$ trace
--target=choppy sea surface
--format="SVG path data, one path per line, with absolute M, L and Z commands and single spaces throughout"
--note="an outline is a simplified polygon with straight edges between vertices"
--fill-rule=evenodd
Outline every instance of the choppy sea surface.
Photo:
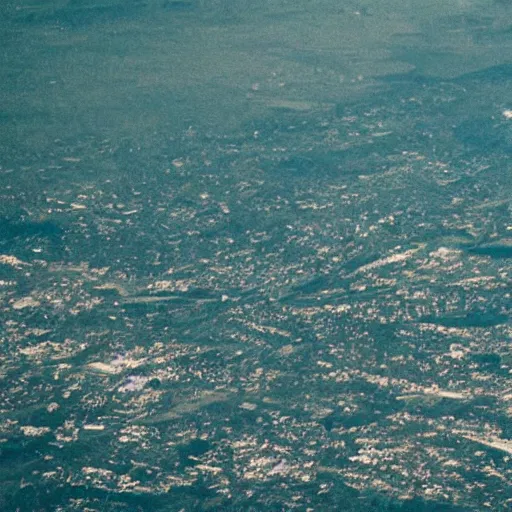
M 421 512 L 506 511 L 512 509 L 512 173 L 512 2 L 489 0 L 5 0 L 0 7 L 0 503 L 1 511 L 282 511 Z

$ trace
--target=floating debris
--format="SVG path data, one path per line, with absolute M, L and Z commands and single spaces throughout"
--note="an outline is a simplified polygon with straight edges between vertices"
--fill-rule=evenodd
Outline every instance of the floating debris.
M 12 304 L 13 309 L 17 310 L 21 310 L 27 308 L 35 308 L 40 306 L 41 304 L 40 302 L 32 297 L 25 297 L 16 301 Z
M 0 255 L 0 264 L 9 265 L 9 266 L 18 267 L 29 266 L 31 265 L 27 263 L 22 261 L 18 258 L 14 256 L 10 255 Z

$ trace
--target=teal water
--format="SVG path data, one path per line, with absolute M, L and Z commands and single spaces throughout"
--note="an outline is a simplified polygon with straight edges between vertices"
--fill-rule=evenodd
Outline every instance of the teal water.
M 385 2 L 202 0 L 22 0 L 1 4 L 0 111 L 0 509 L 8 511 L 200 511 L 204 510 L 395 511 L 506 511 L 512 506 L 511 277 L 512 3 L 476 0 Z

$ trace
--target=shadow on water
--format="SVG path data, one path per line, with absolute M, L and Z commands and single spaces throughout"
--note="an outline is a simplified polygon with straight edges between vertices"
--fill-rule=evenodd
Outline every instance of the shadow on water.
M 144 13 L 147 3 L 139 0 L 128 0 L 124 2 L 96 3 L 98 2 L 79 2 L 73 0 L 64 7 L 41 9 L 30 9 L 24 10 L 17 14 L 15 19 L 20 23 L 32 24 L 36 23 L 50 24 L 54 24 L 75 29 L 84 28 L 97 23 L 113 22 L 121 19 L 134 18 Z
M 511 153 L 512 134 L 509 128 L 495 119 L 487 117 L 473 117 L 462 122 L 454 128 L 454 137 L 458 140 L 467 148 L 481 151 L 503 153 Z
M 53 241 L 61 240 L 60 239 L 65 231 L 56 223 L 51 221 L 39 221 L 17 220 L 6 218 L 0 218 L 0 244 L 13 241 L 17 239 L 24 239 L 37 237 L 40 238 L 50 239 Z
M 467 73 L 453 80 L 454 82 L 466 84 L 471 81 L 478 83 L 483 81 L 488 82 L 508 84 L 512 78 L 512 64 L 499 64 L 501 65 L 491 66 L 487 68 L 473 72 Z
M 491 312 L 471 312 L 464 316 L 453 316 L 435 317 L 431 316 L 425 317 L 419 320 L 419 323 L 425 323 L 439 325 L 446 327 L 463 328 L 469 328 L 473 327 L 486 328 L 508 323 L 508 316 L 503 314 Z
M 84 29 L 96 24 L 112 23 L 124 20 L 136 20 L 143 17 L 163 14 L 195 12 L 212 15 L 220 21 L 235 20 L 240 19 L 240 14 L 244 13 L 253 8 L 253 4 L 246 0 L 109 0 L 100 2 L 93 0 L 70 0 L 62 7 L 42 6 L 32 6 L 15 11 L 13 18 L 16 22 L 29 25 L 38 24 L 50 24 L 73 29 Z
M 512 246 L 506 245 L 487 245 L 489 246 L 474 247 L 467 249 L 468 253 L 481 256 L 487 256 L 493 259 L 503 259 L 512 257 Z

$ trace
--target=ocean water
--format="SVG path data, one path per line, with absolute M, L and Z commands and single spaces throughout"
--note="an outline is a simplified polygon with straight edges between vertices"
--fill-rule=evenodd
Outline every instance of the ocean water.
M 506 511 L 512 508 L 512 362 L 511 343 L 512 217 L 512 3 L 505 0 L 341 1 L 327 0 L 7 0 L 0 5 L 0 505 L 1 511 L 284 511 L 419 512 Z

